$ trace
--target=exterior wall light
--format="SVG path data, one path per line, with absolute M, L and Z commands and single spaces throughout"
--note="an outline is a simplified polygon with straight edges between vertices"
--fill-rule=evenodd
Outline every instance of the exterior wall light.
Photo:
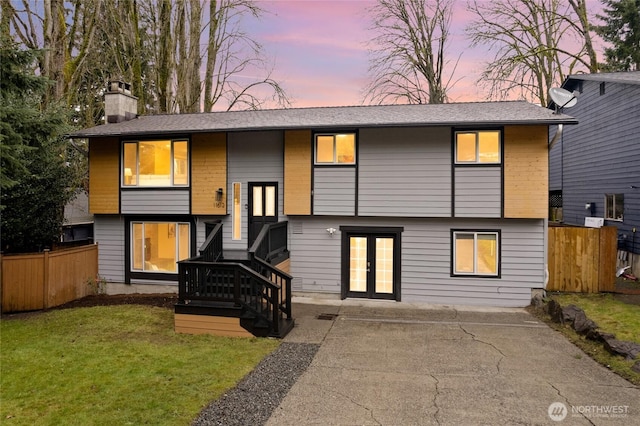
M 216 202 L 218 202 L 222 201 L 223 193 L 223 188 L 218 188 L 216 191 L 215 198 Z

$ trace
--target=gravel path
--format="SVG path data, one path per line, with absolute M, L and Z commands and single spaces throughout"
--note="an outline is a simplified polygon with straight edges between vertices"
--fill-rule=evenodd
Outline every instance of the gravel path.
M 192 424 L 196 426 L 221 425 L 229 426 L 238 425 L 264 425 L 268 419 L 296 381 L 306 370 L 319 348 L 318 344 L 294 343 L 288 343 L 284 342 L 273 353 L 263 359 L 254 370 L 245 377 L 237 386 L 203 409 L 199 416 Z

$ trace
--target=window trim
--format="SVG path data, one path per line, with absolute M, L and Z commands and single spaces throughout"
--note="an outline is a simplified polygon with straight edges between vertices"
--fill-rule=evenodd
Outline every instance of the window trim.
M 336 166 L 340 167 L 349 166 L 355 166 L 357 163 L 357 141 L 358 137 L 357 132 L 353 131 L 345 131 L 343 132 L 338 131 L 334 132 L 321 132 L 313 134 L 313 162 L 314 166 Z M 353 146 L 354 152 L 353 158 L 353 162 L 345 163 L 347 162 L 336 162 L 336 135 L 353 135 L 354 142 Z M 319 162 L 317 159 L 317 142 L 319 136 L 333 136 L 333 154 L 334 162 Z
M 143 139 L 121 140 L 120 169 L 120 187 L 125 190 L 134 189 L 182 189 L 190 187 L 191 177 L 190 139 L 186 137 L 170 138 L 159 137 L 157 138 Z M 140 143 L 149 142 L 163 142 L 165 141 L 171 143 L 170 152 L 170 185 L 164 186 L 140 186 Z M 187 144 L 186 169 L 187 176 L 186 183 L 182 184 L 175 184 L 175 142 L 184 142 Z M 125 185 L 125 172 L 127 168 L 125 166 L 125 146 L 130 143 L 136 143 L 136 169 L 134 174 L 137 178 L 135 185 Z
M 624 193 L 612 193 L 610 194 L 605 194 L 604 209 L 604 219 L 608 221 L 624 222 Z M 620 218 L 608 217 L 609 197 L 612 197 L 613 207 L 612 211 L 615 217 L 616 208 L 615 210 L 616 202 L 619 196 L 621 199 L 621 207 L 622 213 Z
M 454 131 L 453 138 L 453 152 L 454 164 L 457 166 L 500 166 L 503 162 L 503 142 L 504 134 L 503 129 L 489 128 L 485 129 L 459 129 Z M 480 162 L 479 147 L 479 134 L 482 132 L 498 132 L 498 161 L 494 162 Z M 457 134 L 475 134 L 475 161 L 458 161 L 457 153 L 458 149 L 458 141 Z
M 451 229 L 450 247 L 451 251 L 451 256 L 450 265 L 451 263 L 450 273 L 451 277 L 489 278 L 490 279 L 501 278 L 502 243 L 501 236 L 501 230 L 497 229 Z M 481 274 L 477 272 L 477 239 L 478 235 L 495 235 L 497 248 L 496 259 L 496 274 Z M 456 253 L 455 246 L 457 234 L 474 234 L 474 272 L 470 273 L 456 272 L 455 268 L 456 260 Z

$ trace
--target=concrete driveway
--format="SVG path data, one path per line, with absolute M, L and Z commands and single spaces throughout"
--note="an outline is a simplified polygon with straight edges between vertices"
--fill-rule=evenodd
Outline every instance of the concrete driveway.
M 268 425 L 516 425 L 542 424 L 577 425 L 640 425 L 640 389 L 600 366 L 562 336 L 521 309 L 485 309 L 441 307 L 437 309 L 387 302 L 321 301 L 296 297 L 293 304 L 296 327 L 285 340 L 291 342 L 320 343 L 321 347 L 311 364 L 270 417 Z M 326 319 L 317 319 L 322 313 Z

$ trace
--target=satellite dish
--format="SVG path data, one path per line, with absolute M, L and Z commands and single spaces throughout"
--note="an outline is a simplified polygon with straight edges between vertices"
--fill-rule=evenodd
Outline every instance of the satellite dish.
M 577 98 L 575 94 L 564 89 L 560 88 L 550 88 L 549 91 L 549 95 L 550 97 L 556 105 L 558 110 L 565 108 L 569 108 L 575 106 L 577 102 Z

